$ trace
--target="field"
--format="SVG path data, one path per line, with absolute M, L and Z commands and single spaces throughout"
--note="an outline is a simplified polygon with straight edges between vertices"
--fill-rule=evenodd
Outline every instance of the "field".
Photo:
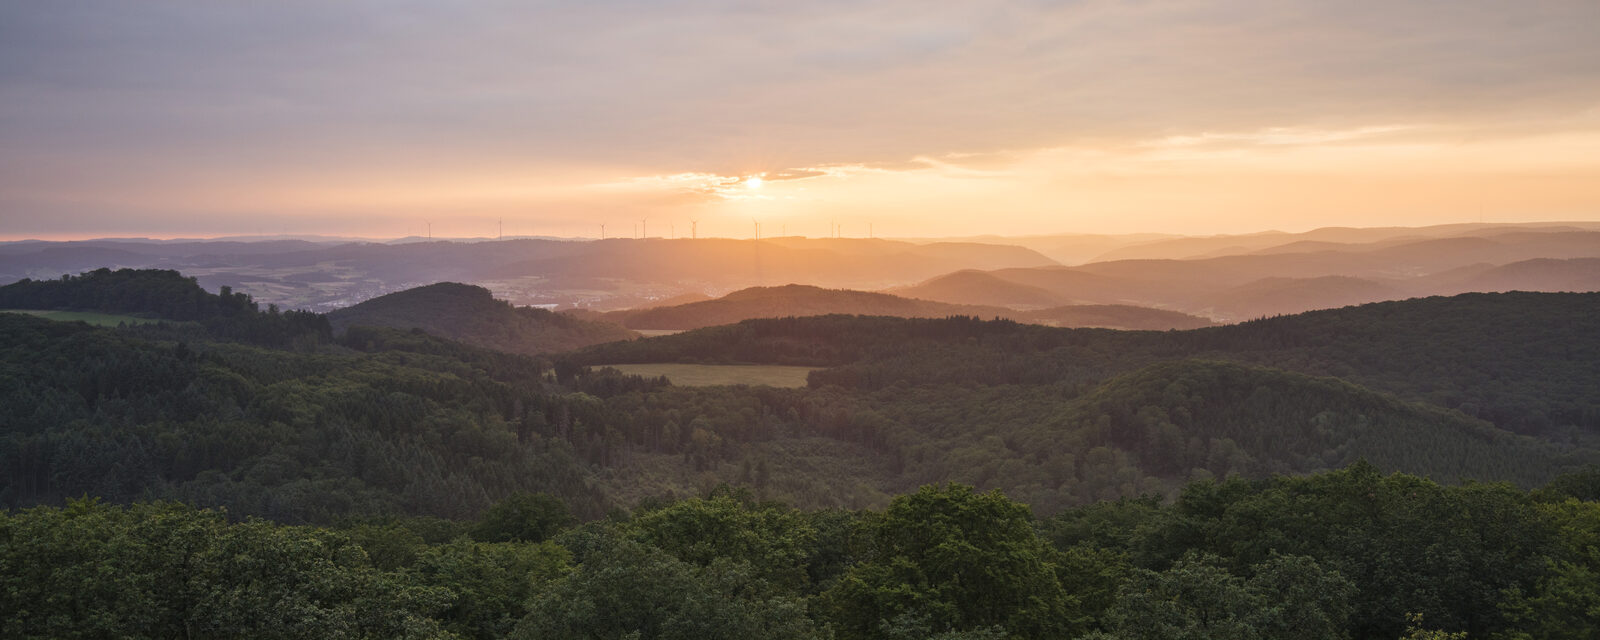
M 88 312 L 41 310 L 0 310 L 5 313 L 19 313 L 59 321 L 81 321 L 92 325 L 113 327 L 125 323 L 130 325 L 160 322 L 160 319 L 142 318 L 133 316 Z
M 761 365 L 707 365 L 685 364 L 617 364 L 608 366 L 626 373 L 650 377 L 665 376 L 675 385 L 685 386 L 744 385 L 761 385 L 796 388 L 805 386 L 808 373 L 817 369 L 812 367 Z

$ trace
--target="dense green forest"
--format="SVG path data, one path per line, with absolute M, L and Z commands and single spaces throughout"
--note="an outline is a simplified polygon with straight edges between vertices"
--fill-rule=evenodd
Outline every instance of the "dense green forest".
M 1453 409 L 1514 431 L 1573 441 L 1600 432 L 1600 353 L 1600 293 L 1515 293 L 1471 294 L 1369 304 L 1188 331 L 1148 332 L 1053 328 L 972 318 L 918 319 L 842 316 L 757 320 L 635 342 L 597 345 L 572 356 L 576 364 L 659 362 L 766 363 L 835 367 L 815 374 L 814 386 L 836 385 L 856 390 L 936 384 L 976 385 L 1090 383 L 1161 361 L 1185 358 L 1229 360 L 1320 376 L 1335 376 L 1366 387 Z
M 108 504 L 91 499 L 0 513 L 0 631 L 7 638 L 327 637 L 364 638 L 942 639 L 1378 639 L 1462 637 L 1494 639 L 1594 637 L 1600 573 L 1600 474 L 1568 475 L 1532 493 L 1502 484 L 1447 485 L 1361 465 L 1305 477 L 1193 482 L 1169 503 L 1153 497 L 1103 502 L 1036 520 L 1025 503 L 963 485 L 931 485 L 895 498 L 881 511 L 801 510 L 726 488 L 686 500 L 646 502 L 578 526 L 559 500 L 540 494 L 514 494 L 471 521 L 420 517 L 347 520 L 330 527 L 290 526 L 171 503 Z
M 838 316 L 761 321 L 595 347 L 555 363 L 449 342 L 421 332 L 354 326 L 336 341 L 321 333 L 290 348 L 215 338 L 202 326 L 169 323 L 112 330 L 4 315 L 0 407 L 0 504 L 18 508 L 87 494 L 115 501 L 170 499 L 293 523 L 328 523 L 347 516 L 396 514 L 468 517 L 515 491 L 548 491 L 588 518 L 647 497 L 695 495 L 725 482 L 803 507 L 873 508 L 924 484 L 955 481 L 1007 492 L 1045 514 L 1106 499 L 1174 493 L 1189 480 L 1337 470 L 1357 460 L 1442 481 L 1509 481 L 1528 488 L 1600 460 L 1590 443 L 1597 379 L 1591 296 L 1536 294 L 1414 300 L 1188 332 L 1068 330 L 966 318 L 910 319 Z M 607 358 L 684 359 L 686 353 L 711 361 L 744 360 L 839 365 L 813 374 L 811 389 L 681 388 L 582 365 Z M 1498 328 L 1496 341 L 1461 321 L 1448 332 L 1432 324 L 1471 313 L 1492 321 L 1514 312 L 1521 322 Z M 1538 412 L 1538 421 L 1493 418 Z
M 836 316 L 759 321 L 589 348 L 552 361 L 450 341 L 419 330 L 353 325 L 335 338 L 324 315 L 261 309 L 241 293 L 193 294 L 188 317 L 134 291 L 200 289 L 175 272 L 97 271 L 74 278 L 0 288 L 9 307 L 149 314 L 169 321 L 110 329 L 0 312 L 0 611 L 0 637 L 89 637 L 944 638 L 1395 638 L 1463 631 L 1475 638 L 1576 637 L 1596 627 L 1600 479 L 1596 480 L 1597 297 L 1591 293 L 1474 295 L 1387 303 L 1183 332 L 1068 330 L 970 318 L 912 319 Z M 604 368 L 622 361 L 752 362 L 820 365 L 808 388 L 681 387 Z M 94 290 L 130 292 L 119 302 L 98 302 Z

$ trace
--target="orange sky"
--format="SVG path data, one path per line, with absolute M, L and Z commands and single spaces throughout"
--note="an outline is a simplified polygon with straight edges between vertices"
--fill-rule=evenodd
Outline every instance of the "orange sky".
M 848 235 L 912 236 L 1145 232 L 1203 234 L 1350 226 L 1600 219 L 1600 47 L 1592 36 L 1600 2 L 1346 2 L 1135 3 L 1092 1 L 1059 4 L 823 3 L 799 6 L 667 1 L 640 6 L 549 3 L 534 7 L 443 2 L 410 4 L 289 2 L 247 8 L 196 2 L 7 5 L 0 19 L 0 239 L 277 234 L 468 237 L 514 235 L 633 235 L 643 219 L 651 235 L 685 234 L 696 219 L 702 236 L 748 237 L 759 219 L 764 234 L 826 235 L 834 221 Z

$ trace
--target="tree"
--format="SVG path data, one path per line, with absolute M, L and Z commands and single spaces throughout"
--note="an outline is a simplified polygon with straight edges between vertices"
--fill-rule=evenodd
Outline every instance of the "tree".
M 801 601 L 788 597 L 759 595 L 771 590 L 750 572 L 748 565 L 721 560 L 703 568 L 675 559 L 663 551 L 629 540 L 605 535 L 577 570 L 553 585 L 533 602 L 529 612 L 510 637 L 516 640 L 567 640 L 577 638 L 648 638 L 654 640 L 748 640 L 753 638 L 792 640 L 816 638 L 816 632 Z
M 1247 580 L 1226 571 L 1218 557 L 1189 554 L 1165 571 L 1138 570 L 1124 586 L 1116 604 L 1106 613 L 1109 633 L 1095 636 L 1103 640 L 1339 640 L 1349 635 L 1345 628 L 1355 587 L 1336 572 L 1325 571 L 1309 557 L 1277 555 L 1251 568 L 1255 575 Z
M 520 492 L 511 495 L 487 509 L 476 526 L 470 532 L 473 538 L 481 542 L 542 542 L 575 521 L 564 502 L 548 494 Z
M 876 527 L 871 558 L 855 566 L 828 595 L 842 638 L 880 638 L 911 625 L 927 635 L 1001 627 L 1011 636 L 1026 638 L 1070 636 L 1076 602 L 1064 592 L 1056 577 L 1055 552 L 1035 534 L 1027 506 L 1011 501 L 997 491 L 980 494 L 964 485 L 931 486 L 893 500 Z

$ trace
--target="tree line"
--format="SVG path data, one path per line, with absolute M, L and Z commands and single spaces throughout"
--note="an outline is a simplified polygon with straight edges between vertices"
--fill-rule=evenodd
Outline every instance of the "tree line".
M 896 497 L 879 510 L 802 510 L 725 487 L 681 501 L 647 500 L 586 524 L 574 519 L 563 502 L 548 495 L 515 493 L 472 520 L 402 517 L 350 519 L 330 526 L 290 526 L 165 501 L 116 506 L 88 498 L 0 514 L 0 636 L 23 638 L 127 637 L 544 638 L 1042 639 L 1053 638 L 1335 639 L 1589 637 L 1600 592 L 1598 471 L 1573 474 L 1532 492 L 1497 483 L 1449 486 L 1360 464 L 1312 476 L 1192 482 L 1171 502 L 1152 496 L 1081 506 L 1041 520 L 1006 495 L 957 484 L 930 485 Z

